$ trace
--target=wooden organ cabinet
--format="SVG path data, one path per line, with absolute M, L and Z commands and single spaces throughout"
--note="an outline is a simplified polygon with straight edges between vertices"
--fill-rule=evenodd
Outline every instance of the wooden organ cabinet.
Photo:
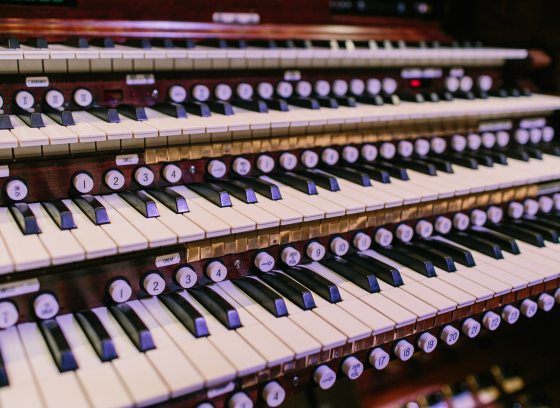
M 543 1 L 482 2 L 359 0 L 260 1 L 0 0 L 0 407 L 139 407 L 150 406 L 250 408 L 254 406 L 410 407 L 559 407 L 558 348 L 552 340 L 558 326 L 560 295 L 560 145 L 557 141 L 558 112 L 555 24 L 549 16 L 558 7 Z

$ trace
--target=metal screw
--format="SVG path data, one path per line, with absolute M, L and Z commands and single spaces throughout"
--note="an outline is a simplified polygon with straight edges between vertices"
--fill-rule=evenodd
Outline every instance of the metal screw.
M 192 164 L 189 168 L 189 170 L 188 170 L 191 175 L 194 175 L 196 172 L 196 167 L 193 165 Z
M 159 91 L 156 89 L 154 89 L 151 94 L 151 95 L 155 100 L 159 95 Z
M 241 267 L 241 262 L 240 260 L 236 260 L 234 264 L 235 268 L 238 269 Z
M 293 385 L 294 387 L 298 387 L 300 383 L 300 378 L 298 376 L 294 376 L 292 380 Z

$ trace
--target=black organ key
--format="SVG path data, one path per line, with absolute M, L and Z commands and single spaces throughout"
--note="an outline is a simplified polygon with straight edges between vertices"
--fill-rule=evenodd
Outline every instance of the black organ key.
M 90 310 L 76 312 L 75 317 L 77 321 L 82 329 L 100 360 L 104 362 L 110 361 L 118 357 L 113 341 L 105 328 L 95 313 Z
M 192 101 L 190 102 L 185 102 L 182 104 L 187 112 L 201 117 L 209 117 L 211 116 L 211 112 L 210 107 L 205 103 L 196 101 Z
M 19 49 L 20 47 L 20 43 L 18 39 L 14 38 L 3 38 L 1 39 L 0 40 L 0 46 L 10 49 Z
M 542 215 L 538 215 L 536 216 L 525 216 L 525 220 L 529 221 L 533 224 L 544 226 L 549 228 L 554 229 L 557 231 L 560 231 L 560 220 L 557 220 L 550 217 L 551 218 L 546 218 L 546 216 Z
M 155 201 L 143 192 L 142 191 L 130 192 L 119 192 L 118 194 L 122 198 L 135 209 L 146 218 L 159 217 L 159 212 Z
M 87 38 L 81 37 L 69 37 L 65 42 L 65 44 L 71 47 L 82 49 L 86 49 L 89 48 L 89 42 Z
M 339 108 L 338 107 L 338 103 L 336 99 L 331 97 L 327 97 L 315 96 L 314 98 L 319 104 L 322 107 L 333 109 Z
M 499 232 L 486 228 L 473 226 L 467 233 L 483 238 L 487 240 L 495 243 L 500 246 L 501 250 L 514 254 L 521 254 L 516 241 L 512 238 Z
M 90 44 L 101 48 L 115 48 L 114 41 L 110 38 L 95 38 L 90 40 Z
M 315 184 L 328 190 L 335 192 L 340 190 L 340 188 L 336 179 L 336 178 L 321 170 L 315 169 L 307 169 L 299 172 L 303 177 L 307 177 L 315 182 Z
M 153 105 L 151 108 L 157 111 L 175 118 L 186 118 L 187 116 L 186 110 L 184 106 L 180 104 L 171 102 L 161 102 Z
M 255 190 L 252 188 L 247 186 L 242 182 L 238 180 L 233 179 L 231 180 L 222 180 L 214 181 L 214 183 L 225 190 L 231 195 L 248 204 L 256 203 L 257 201 Z
M 351 96 L 336 96 L 335 98 L 338 105 L 348 107 L 356 107 L 357 105 L 355 97 Z
M 428 238 L 423 241 L 425 245 L 440 251 L 451 256 L 455 262 L 463 265 L 469 267 L 473 267 L 477 265 L 470 251 L 467 250 L 447 242 L 444 242 L 434 238 Z
M 288 100 L 288 103 L 292 105 L 308 109 L 320 109 L 320 104 L 316 99 L 312 98 L 297 97 L 293 97 Z
M 390 177 L 389 173 L 385 170 L 377 168 L 369 164 L 362 163 L 358 164 L 348 164 L 352 167 L 367 174 L 374 180 L 385 184 L 390 182 Z
M 124 45 L 135 48 L 146 49 L 151 49 L 152 45 L 149 39 L 133 38 L 129 38 L 131 39 L 127 39 L 124 43 Z
M 541 143 L 543 144 L 539 144 L 539 147 L 544 153 L 556 156 L 560 156 L 560 146 L 556 144 L 552 143 Z M 0 129 L 2 128 L 0 123 Z
M 277 41 L 272 39 L 255 39 L 253 40 L 247 40 L 247 46 L 251 47 L 269 49 L 277 49 L 278 47 Z
M 482 253 L 495 259 L 503 259 L 503 255 L 500 246 L 492 242 L 485 239 L 473 236 L 463 232 L 455 232 L 455 233 L 446 234 L 445 238 L 458 243 L 474 250 Z
M 117 106 L 117 111 L 121 114 L 127 117 L 136 121 L 147 121 L 147 116 L 144 107 L 137 107 L 132 105 L 125 104 Z
M 10 211 L 22 233 L 25 235 L 38 234 L 42 232 L 38 224 L 35 216 L 28 204 L 24 203 L 16 203 L 9 207 Z
M 266 101 L 256 99 L 246 100 L 237 98 L 233 102 L 234 105 L 247 110 L 262 113 L 268 112 L 268 106 Z
M 426 257 L 431 260 L 434 265 L 448 272 L 454 272 L 457 270 L 452 257 L 444 252 L 424 244 L 423 240 L 416 240 L 411 244 L 397 244 L 403 246 L 403 248 L 413 251 L 421 255 Z
M 78 369 L 78 365 L 76 361 L 73 353 L 60 327 L 55 319 L 49 319 L 38 323 L 38 324 L 55 363 L 60 372 L 64 372 L 76 370 Z
M 542 160 L 543 158 L 543 153 L 541 149 L 537 147 L 529 146 L 518 146 L 517 149 L 521 151 L 526 152 L 529 156 L 531 158 Z
M 187 213 L 189 210 L 187 202 L 185 198 L 174 190 L 168 187 L 160 189 L 156 188 L 148 189 L 147 192 L 154 197 L 172 211 L 177 214 Z
M 427 156 L 417 156 L 417 161 L 427 163 L 432 165 L 438 170 L 452 175 L 453 171 L 452 163 L 446 160 L 437 157 Z
M 513 224 L 524 228 L 535 233 L 541 234 L 545 240 L 550 242 L 557 243 L 559 242 L 559 229 L 546 225 L 527 219 L 522 219 L 520 220 L 516 220 Z
M 198 338 L 208 336 L 209 334 L 205 318 L 182 296 L 179 293 L 175 292 L 174 293 L 161 295 L 159 298 L 174 315 L 192 335 Z
M 238 180 L 246 186 L 254 189 L 258 193 L 274 201 L 282 199 L 282 195 L 278 186 L 265 180 L 258 178 L 243 177 L 239 177 Z
M 285 112 L 289 111 L 289 106 L 286 100 L 279 98 L 270 98 L 272 99 L 267 99 L 262 101 L 267 105 L 267 108 L 271 110 L 275 110 L 283 112 Z
M 312 291 L 331 303 L 336 303 L 342 301 L 341 296 L 337 286 L 320 275 L 308 269 L 301 267 L 286 267 L 282 270 L 293 279 L 307 287 Z
M 309 178 L 298 175 L 292 172 L 287 172 L 285 173 L 278 173 L 273 175 L 272 178 L 277 180 L 306 194 L 310 195 L 314 195 L 318 194 L 315 182 Z
M 405 168 L 396 165 L 390 162 L 384 161 L 377 161 L 371 166 L 379 168 L 388 172 L 390 176 L 405 181 L 409 180 L 408 174 Z
M 232 105 L 229 102 L 216 100 L 217 101 L 207 101 L 205 102 L 209 107 L 211 111 L 220 114 L 228 116 L 233 115 L 234 113 Z
M 425 101 L 428 102 L 433 102 L 433 103 L 441 101 L 439 96 L 438 93 L 434 92 L 427 92 L 423 94 L 424 98 Z
M 48 47 L 48 42 L 46 38 L 38 37 L 40 38 L 32 37 L 26 41 L 26 45 L 30 47 L 41 49 L 47 49 Z
M 528 162 L 530 158 L 529 154 L 526 152 L 518 149 L 514 149 L 508 148 L 506 149 L 499 149 L 499 151 L 506 155 L 506 156 L 511 158 L 517 160 Z
M 25 111 L 19 108 L 15 110 L 18 111 L 17 116 L 28 126 L 32 128 L 40 128 L 45 127 L 42 115 L 41 113 Z
M 6 368 L 2 354 L 2 353 L 0 349 L 0 388 L 9 385 L 9 380 Z
M 74 117 L 71 111 L 61 110 L 57 110 L 49 107 L 45 109 L 45 114 L 59 124 L 63 126 L 71 126 L 75 125 Z
M 490 224 L 486 227 L 490 229 L 512 237 L 519 240 L 530 244 L 539 247 L 545 247 L 544 239 L 543 235 L 539 233 L 528 230 L 522 226 L 517 225 L 513 224 Z
M 463 154 L 476 160 L 478 164 L 487 167 L 493 167 L 494 163 L 494 160 L 489 156 L 484 153 L 476 151 L 470 151 L 466 152 L 463 152 Z
M 0 114 L 0 130 L 8 130 L 13 129 L 13 125 L 11 122 L 9 115 L 5 114 Z
M 297 282 L 282 274 L 277 272 L 272 272 L 268 273 L 264 273 L 258 277 L 299 307 L 304 310 L 310 310 L 316 307 L 313 296 L 309 290 Z
M 94 196 L 90 195 L 81 195 L 83 196 L 73 199 L 76 204 L 93 223 L 97 225 L 101 225 L 110 223 L 110 218 L 109 220 L 108 214 L 105 208 Z
M 437 174 L 435 165 L 430 163 L 424 162 L 423 161 L 409 158 L 404 158 L 400 159 L 394 160 L 395 163 L 401 166 L 427 175 L 434 176 Z
M 71 212 L 62 200 L 52 200 L 54 201 L 44 202 L 42 205 L 53 220 L 61 230 L 65 230 L 77 228 Z
M 101 107 L 99 106 L 94 106 L 88 110 L 88 112 L 99 118 L 104 121 L 110 123 L 119 123 L 121 120 L 117 109 Z
M 329 166 L 322 163 L 321 168 L 325 170 L 326 172 L 334 175 L 356 184 L 366 187 L 371 186 L 371 181 L 370 176 L 366 173 L 355 169 L 350 167 L 340 166 Z
M 379 284 L 375 275 L 366 269 L 357 264 L 355 264 L 341 257 L 334 257 L 329 259 L 324 259 L 320 261 L 322 265 L 334 271 L 366 291 L 370 293 L 375 293 L 380 291 Z
M 127 303 L 122 303 L 116 305 L 110 306 L 109 309 L 119 324 L 137 349 L 141 352 L 145 352 L 155 348 L 155 344 L 149 330 L 144 323 L 132 308 Z
M 446 160 L 454 164 L 471 169 L 478 169 L 478 161 L 471 157 L 466 157 L 459 153 L 446 153 L 442 157 Z
M 212 183 L 205 183 L 201 184 L 190 184 L 188 187 L 211 202 L 219 207 L 230 207 L 232 206 L 230 197 L 228 192 L 217 185 Z
M 491 158 L 495 163 L 503 165 L 507 165 L 508 164 L 507 160 L 507 156 L 504 153 L 496 151 L 489 149 L 481 149 L 480 152 Z
M 238 312 L 230 303 L 209 287 L 198 287 L 187 291 L 220 322 L 229 330 L 233 330 L 243 326 L 242 325 Z
M 430 259 L 423 256 L 412 253 L 405 249 L 399 246 L 394 246 L 392 247 L 377 247 L 376 251 L 389 258 L 408 267 L 413 270 L 427 277 L 433 277 L 437 276 L 434 266 Z
M 360 266 L 366 270 L 371 271 L 377 278 L 394 287 L 397 287 L 403 285 L 402 277 L 398 269 L 393 266 L 365 254 L 359 253 L 353 253 L 355 254 L 346 255 L 344 258 L 355 264 Z
M 423 94 L 422 94 L 418 92 L 413 92 L 415 93 L 404 93 L 399 95 L 401 100 L 417 103 L 422 103 L 426 101 Z
M 253 278 L 247 277 L 246 278 L 236 279 L 232 280 L 232 283 L 238 287 L 249 296 L 269 312 L 276 317 L 288 316 L 288 311 L 283 298 L 263 283 Z

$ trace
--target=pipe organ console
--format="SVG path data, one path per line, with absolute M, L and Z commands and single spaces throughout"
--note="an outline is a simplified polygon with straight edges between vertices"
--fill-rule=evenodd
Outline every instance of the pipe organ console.
M 1 0 L 0 9 L 0 278 L 0 407 L 74 407 L 175 406 L 244 408 L 281 405 L 286 397 L 314 386 L 327 390 L 341 378 L 356 380 L 367 369 L 381 376 L 386 366 L 470 342 L 476 337 L 550 311 L 560 302 L 560 145 L 557 140 L 560 97 L 545 93 L 532 79 L 532 51 L 457 39 L 441 28 L 448 2 L 277 1 L 215 2 L 197 5 L 170 0 L 156 2 L 61 0 L 20 2 Z

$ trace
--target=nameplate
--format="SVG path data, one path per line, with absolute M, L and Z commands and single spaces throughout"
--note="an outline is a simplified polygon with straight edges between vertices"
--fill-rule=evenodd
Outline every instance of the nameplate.
M 538 117 L 536 118 L 530 118 L 522 119 L 519 124 L 520 127 L 525 129 L 538 128 L 544 127 L 546 124 L 546 119 L 543 117 Z
M 284 72 L 284 80 L 287 81 L 297 81 L 301 80 L 301 72 L 298 70 L 289 70 Z
M 481 122 L 479 125 L 479 131 L 482 132 L 487 132 L 505 130 L 510 130 L 512 127 L 512 122 L 510 121 L 493 121 L 491 122 Z
M 171 253 L 173 254 L 169 254 L 156 257 L 155 263 L 157 268 L 162 267 L 178 264 L 180 262 L 181 258 L 179 253 Z
M 128 74 L 130 75 L 126 75 L 126 84 L 129 85 L 151 85 L 155 83 L 155 78 L 153 74 Z
M 28 88 L 47 87 L 49 86 L 49 80 L 47 76 L 42 76 L 40 77 L 26 77 L 25 81 L 26 85 Z
M 40 289 L 40 284 L 38 279 L 30 279 L 22 281 L 8 283 L 0 285 L 0 299 L 14 297 L 30 293 L 36 292 Z
M 119 166 L 134 165 L 138 164 L 139 160 L 139 158 L 137 154 L 129 154 L 125 155 L 117 155 L 116 158 L 116 164 Z

